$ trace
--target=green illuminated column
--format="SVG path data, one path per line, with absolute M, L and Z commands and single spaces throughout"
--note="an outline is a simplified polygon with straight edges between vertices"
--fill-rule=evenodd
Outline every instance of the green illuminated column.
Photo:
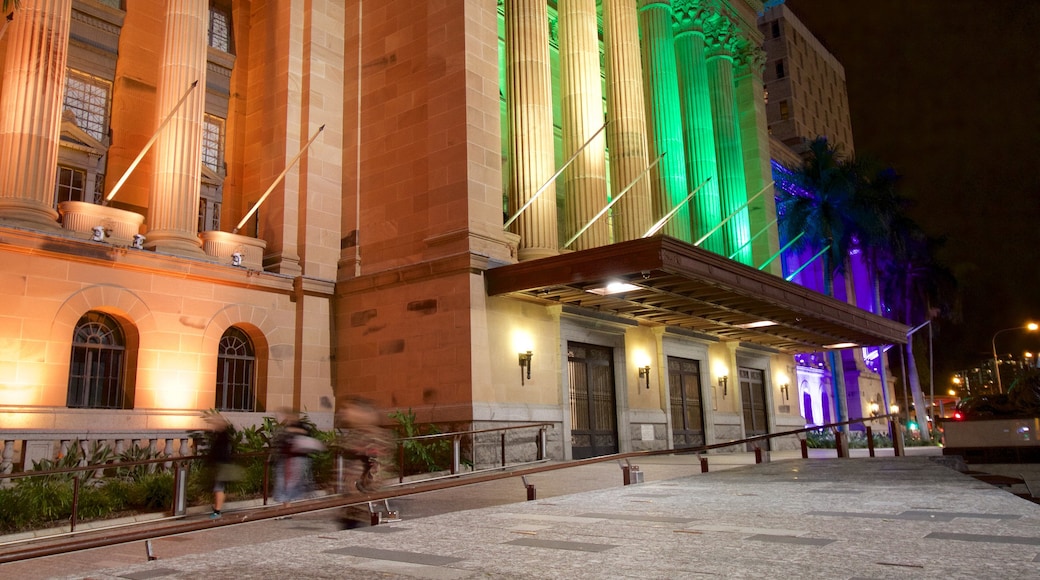
M 653 212 L 655 221 L 685 199 L 689 192 L 686 173 L 677 70 L 672 22 L 672 12 L 669 0 L 639 0 L 639 23 L 641 30 L 642 62 L 646 109 L 649 128 L 648 148 L 650 160 L 666 154 L 650 174 L 654 201 Z M 690 214 L 688 204 L 675 214 L 662 231 L 667 235 L 691 242 Z
M 721 207 L 723 219 L 736 213 L 716 235 L 723 236 L 727 256 L 743 246 L 750 239 L 748 211 L 740 208 L 747 203 L 748 198 L 736 107 L 733 71 L 733 49 L 734 39 L 725 20 L 708 32 L 710 47 L 707 62 L 708 80 L 712 113 L 714 124 Z M 752 259 L 750 248 L 745 246 L 733 259 L 750 266 Z
M 599 55 L 598 24 L 595 0 L 567 0 L 558 4 L 562 97 L 562 130 L 564 159 L 569 159 L 599 130 L 604 121 Z M 601 132 L 591 144 L 585 147 L 564 172 L 566 188 L 565 215 L 565 238 L 569 238 L 587 225 L 608 204 L 605 162 L 605 137 Z M 568 249 L 579 250 L 609 244 L 609 222 L 604 215 L 591 225 Z
M 554 173 L 553 127 L 547 4 L 544 0 L 505 0 L 505 11 L 507 75 L 507 110 L 509 118 L 509 151 L 511 168 L 510 214 L 515 213 L 529 201 Z M 534 259 L 558 254 L 558 244 L 555 184 L 550 184 L 514 223 L 514 232 L 520 235 L 518 254 L 519 260 Z
M 11 222 L 35 229 L 58 230 L 58 214 L 54 209 L 56 169 L 58 154 L 72 2 L 68 0 L 41 0 L 34 2 L 23 2 L 11 22 L 7 37 L 2 90 L 0 94 L 0 221 Z
M 608 125 L 606 130 L 610 153 L 611 184 L 614 196 L 638 178 L 648 166 L 647 135 L 637 16 L 634 2 L 630 0 L 603 0 L 603 9 Z M 650 181 L 644 175 L 613 208 L 615 241 L 623 241 L 640 238 L 653 224 Z
M 765 61 L 765 52 L 756 46 L 749 44 L 738 54 L 736 73 L 736 98 L 746 177 L 746 188 L 749 195 L 757 194 L 772 181 L 770 160 L 768 127 L 765 110 L 763 72 Z M 771 223 L 776 216 L 775 200 L 772 187 L 750 206 L 749 220 L 752 236 L 767 228 L 768 232 L 757 237 L 751 246 L 752 262 L 756 266 L 762 264 L 779 250 L 778 226 Z M 767 271 L 782 276 L 782 268 L 779 260 L 774 260 Z
M 719 186 L 714 127 L 707 74 L 705 35 L 702 28 L 702 20 L 708 13 L 692 3 L 684 2 L 676 5 L 676 17 L 679 24 L 679 31 L 676 37 L 676 49 L 685 145 L 688 183 L 692 190 L 711 177 L 691 201 L 693 211 L 692 227 L 694 241 L 698 240 L 716 226 L 722 218 L 719 195 Z M 716 253 L 723 254 L 725 246 L 722 233 L 710 237 L 700 246 Z

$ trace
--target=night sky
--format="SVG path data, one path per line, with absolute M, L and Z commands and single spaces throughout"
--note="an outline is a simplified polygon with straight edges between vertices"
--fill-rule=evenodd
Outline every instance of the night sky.
M 949 382 L 953 373 L 991 358 L 993 333 L 1040 319 L 1040 48 L 1040 0 L 786 0 L 788 6 L 845 67 L 857 157 L 879 160 L 902 174 L 902 192 L 916 202 L 909 215 L 929 234 L 948 238 L 940 258 L 958 277 L 961 297 L 960 322 L 935 324 L 934 342 L 937 387 Z M 997 350 L 1003 352 L 1040 351 L 1040 334 L 1014 330 L 997 336 Z

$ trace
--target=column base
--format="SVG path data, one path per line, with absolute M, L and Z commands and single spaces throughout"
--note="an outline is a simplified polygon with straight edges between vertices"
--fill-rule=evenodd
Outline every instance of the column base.
M 146 235 L 146 241 L 144 245 L 146 249 L 177 256 L 193 258 L 204 258 L 208 257 L 202 249 L 202 241 L 197 237 L 189 237 L 183 233 L 175 232 L 149 231 Z
M 58 221 L 58 212 L 52 209 L 25 203 L 19 200 L 0 200 L 0 224 L 27 229 L 40 230 L 47 232 L 56 232 L 62 229 Z

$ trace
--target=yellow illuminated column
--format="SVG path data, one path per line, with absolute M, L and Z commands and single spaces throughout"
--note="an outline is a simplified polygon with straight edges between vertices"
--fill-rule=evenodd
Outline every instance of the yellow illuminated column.
M 746 264 L 751 264 L 751 249 L 744 245 L 750 238 L 747 208 L 741 209 L 748 201 L 743 160 L 734 92 L 733 59 L 734 39 L 727 23 L 723 21 L 709 33 L 710 48 L 707 61 L 708 77 L 718 165 L 721 211 L 723 219 L 732 216 L 720 232 L 713 235 L 723 235 L 727 255 L 743 247 L 733 259 Z
M 714 127 L 707 75 L 705 35 L 703 31 L 703 20 L 711 14 L 694 3 L 684 3 L 676 11 L 676 18 L 679 24 L 676 39 L 676 50 L 684 134 L 688 183 L 691 188 L 703 185 L 691 202 L 693 237 L 695 241 L 709 233 L 722 219 L 719 195 L 719 186 Z M 719 234 L 706 238 L 701 247 L 722 255 L 725 246 L 723 236 Z
M 598 25 L 595 0 L 568 0 L 558 4 L 560 53 L 562 85 L 563 157 L 569 160 L 600 128 L 604 121 L 599 55 Z M 608 204 L 605 162 L 605 136 L 601 132 L 564 171 L 565 197 L 565 239 L 569 238 L 584 228 Z M 604 215 L 590 226 L 568 248 L 578 250 L 609 244 L 609 222 Z
M 159 124 L 176 108 L 172 119 L 159 135 L 154 147 L 155 165 L 149 203 L 147 246 L 163 252 L 189 256 L 202 256 L 201 243 L 197 234 L 201 178 L 202 125 L 205 108 L 205 97 L 209 0 L 167 0 L 165 13 L 166 21 L 158 91 L 156 119 Z M 195 80 L 199 85 L 178 108 L 178 103 Z
M 507 111 L 509 122 L 509 149 L 511 173 L 510 214 L 514 214 L 527 204 L 549 180 L 556 170 L 554 164 L 551 74 L 549 55 L 549 35 L 547 6 L 545 0 L 505 0 L 505 20 L 507 75 Z M 550 183 L 513 224 L 514 232 L 520 235 L 518 254 L 520 260 L 533 259 L 559 254 L 555 184 Z
M 662 154 L 666 154 L 651 172 L 655 219 L 662 217 L 682 202 L 689 193 L 687 181 L 674 40 L 672 25 L 672 13 L 670 0 L 639 0 L 639 23 L 642 34 L 641 38 L 644 85 L 649 132 L 648 144 L 649 158 L 655 159 Z M 692 241 L 689 206 L 685 203 L 662 230 L 665 234 L 688 242 Z
M 610 154 L 611 187 L 615 196 L 639 178 L 648 166 L 647 135 L 637 15 L 633 0 L 603 0 L 603 11 L 608 125 L 606 130 Z M 645 175 L 636 182 L 613 208 L 615 241 L 624 241 L 639 238 L 653 225 L 650 182 Z
M 55 182 L 72 4 L 72 0 L 22 0 L 8 30 L 2 92 L 0 92 L 0 220 L 33 228 L 58 229 L 57 214 L 54 208 Z

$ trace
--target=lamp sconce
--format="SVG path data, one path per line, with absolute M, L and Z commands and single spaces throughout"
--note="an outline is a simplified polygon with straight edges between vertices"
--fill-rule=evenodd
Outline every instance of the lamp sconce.
M 879 403 L 875 401 L 870 403 L 869 408 L 872 417 L 876 417 L 879 413 L 880 407 Z
M 639 378 L 645 378 L 645 385 L 646 389 L 650 389 L 650 371 L 651 369 L 650 364 L 639 368 Z
M 519 353 L 519 364 L 521 368 L 521 384 L 524 385 L 524 376 L 526 370 L 526 379 L 531 380 L 531 365 L 533 354 L 531 350 L 525 352 Z
M 723 397 L 726 397 L 728 394 L 728 376 L 723 375 L 719 377 L 719 386 L 723 392 Z
M 785 401 L 789 401 L 789 385 L 786 383 L 780 385 L 780 391 L 783 395 Z

